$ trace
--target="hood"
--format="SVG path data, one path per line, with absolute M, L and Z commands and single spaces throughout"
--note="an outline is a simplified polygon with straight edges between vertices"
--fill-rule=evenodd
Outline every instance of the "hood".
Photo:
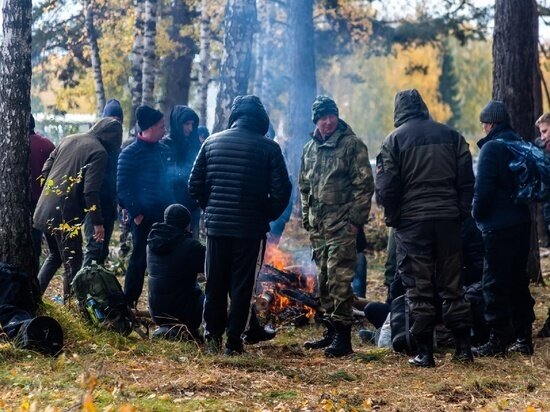
M 415 89 L 409 89 L 397 93 L 395 97 L 394 118 L 394 126 L 398 127 L 410 120 L 414 118 L 422 118 L 429 119 L 429 111 L 419 92 Z
M 170 116 L 170 138 L 176 142 L 181 142 L 184 138 L 182 127 L 184 123 L 192 119 L 194 122 L 193 130 L 190 137 L 196 136 L 199 122 L 199 118 L 195 111 L 187 106 L 181 105 L 176 105 L 172 110 Z
M 153 253 L 160 255 L 165 255 L 173 251 L 177 244 L 187 237 L 191 237 L 190 233 L 185 231 L 180 228 L 163 223 L 155 223 L 152 228 L 148 236 L 147 242 L 148 246 Z
M 107 117 L 101 119 L 95 123 L 88 133 L 89 134 L 97 138 L 102 144 L 108 152 L 115 152 L 120 149 L 122 142 L 122 136 L 123 132 L 122 125 L 119 121 L 111 117 Z
M 233 101 L 231 114 L 229 115 L 228 128 L 237 127 L 241 127 L 255 132 L 265 136 L 268 131 L 270 122 L 269 117 L 263 105 L 257 96 L 249 95 L 244 96 L 237 96 Z

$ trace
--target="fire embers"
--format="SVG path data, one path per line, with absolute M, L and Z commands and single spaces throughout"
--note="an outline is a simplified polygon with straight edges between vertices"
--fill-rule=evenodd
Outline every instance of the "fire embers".
M 265 264 L 259 274 L 256 286 L 256 308 L 259 315 L 276 324 L 291 323 L 297 326 L 305 325 L 321 308 L 318 300 L 315 296 L 316 286 L 316 276 L 312 274 L 304 274 L 298 266 L 290 266 L 286 269 L 279 269 L 269 264 Z

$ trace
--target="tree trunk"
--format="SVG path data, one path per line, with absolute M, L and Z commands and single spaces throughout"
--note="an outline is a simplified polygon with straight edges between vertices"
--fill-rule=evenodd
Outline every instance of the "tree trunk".
M 262 25 L 256 33 L 254 39 L 255 61 L 254 74 L 253 93 L 263 101 L 265 100 L 263 94 L 263 85 L 264 63 L 266 51 L 266 32 Z M 268 18 L 267 11 L 267 0 L 257 0 L 258 14 L 258 20 L 262 22 L 266 22 Z
M 216 119 L 213 131 L 217 132 L 226 129 L 232 102 L 236 96 L 247 94 L 250 71 L 253 37 L 257 25 L 256 14 L 256 0 L 227 0 L 224 24 L 224 50 L 220 76 L 220 85 L 217 97 L 216 112 Z
M 98 42 L 98 37 L 94 22 L 94 7 L 93 0 L 84 0 L 84 11 L 85 21 L 87 40 L 91 50 L 91 61 L 93 72 L 98 117 L 101 116 L 106 103 L 100 56 Z
M 135 114 L 137 107 L 141 104 L 142 98 L 142 73 L 143 57 L 144 35 L 144 0 L 134 0 L 134 11 L 135 15 L 134 20 L 134 41 L 130 57 L 131 65 L 131 74 L 129 78 L 129 84 L 131 92 L 132 103 L 132 107 L 130 115 L 130 120 L 129 129 L 131 134 L 136 122 Z
M 156 48 L 156 21 L 158 4 L 157 0 L 145 0 L 144 27 L 143 59 L 142 66 L 142 97 L 141 104 L 146 105 L 153 106 L 155 101 L 154 96 L 155 76 Z
M 537 5 L 535 0 L 496 0 L 494 37 L 493 46 L 493 99 L 504 101 L 512 120 L 512 125 L 523 138 L 532 141 L 535 136 L 535 70 L 537 62 L 538 44 L 538 36 L 533 29 L 524 29 L 538 27 Z M 536 226 L 536 212 L 531 208 L 534 221 L 532 225 L 531 248 L 528 264 L 528 272 L 532 280 L 538 281 L 542 278 Z
M 286 133 L 287 144 L 286 152 L 289 171 L 293 182 L 297 182 L 300 166 L 301 157 L 304 145 L 309 139 L 309 134 L 314 128 L 311 118 L 311 107 L 316 95 L 316 68 L 314 51 L 313 0 L 302 0 L 300 1 L 291 1 L 289 13 L 290 33 L 289 55 L 290 63 L 290 86 Z M 298 190 L 294 190 L 296 202 L 299 198 Z
M 171 26 L 169 31 L 170 39 L 176 47 L 166 57 L 162 67 L 165 78 L 165 86 L 164 101 L 160 109 L 165 113 L 169 113 L 175 105 L 188 105 L 191 77 L 191 72 L 193 60 L 197 50 L 195 43 L 191 35 L 182 35 L 182 29 L 189 27 L 192 22 L 192 17 L 190 8 L 186 1 L 178 0 L 172 0 L 169 15 L 171 15 Z
M 28 126 L 30 111 L 31 65 L 31 40 L 32 4 L 31 0 L 3 0 L 2 5 L 2 29 L 3 35 L 0 52 L 0 115 L 3 120 L 3 126 L 0 131 L 0 203 L 0 261 L 11 264 L 34 278 L 36 274 L 31 232 L 30 179 Z
M 207 120 L 208 94 L 208 90 L 210 79 L 210 41 L 211 37 L 210 20 L 210 11 L 208 5 L 208 0 L 202 0 L 200 22 L 200 51 L 199 74 L 198 94 L 199 96 L 199 117 L 201 125 L 207 125 Z

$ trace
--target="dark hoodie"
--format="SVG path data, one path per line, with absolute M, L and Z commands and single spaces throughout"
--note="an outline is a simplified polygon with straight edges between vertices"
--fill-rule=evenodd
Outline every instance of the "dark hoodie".
M 42 170 L 42 174 L 46 179 L 45 187 L 38 201 L 34 216 L 34 228 L 50 233 L 63 222 L 73 225 L 81 224 L 87 209 L 94 225 L 103 224 L 100 199 L 100 191 L 108 164 L 109 154 L 114 153 L 119 149 L 122 141 L 122 124 L 113 118 L 102 118 L 86 133 L 66 137 L 50 155 Z M 72 182 L 70 178 L 77 179 Z
M 179 228 L 165 223 L 155 223 L 148 236 L 147 259 L 149 308 L 154 321 L 158 325 L 178 323 L 184 323 L 194 330 L 200 325 L 202 314 L 202 293 L 197 282 L 197 274 L 204 272 L 205 247 L 197 241 L 192 239 L 190 233 Z
M 470 214 L 474 180 L 471 156 L 468 145 L 463 137 L 453 129 L 430 119 L 428 110 L 418 91 L 413 89 L 400 92 L 395 97 L 394 123 L 397 128 L 385 139 L 377 159 L 376 192 L 378 203 L 384 207 L 386 222 L 389 226 L 398 227 L 400 220 L 425 220 L 463 218 Z
M 240 96 L 235 99 L 229 121 L 229 129 L 213 135 L 206 140 L 202 147 L 192 170 L 189 182 L 189 191 L 205 212 L 205 223 L 208 236 L 223 236 L 254 239 L 264 238 L 269 229 L 269 222 L 278 218 L 287 206 L 290 197 L 291 187 L 284 159 L 279 144 L 265 137 L 269 124 L 269 119 L 259 99 L 254 96 Z
M 176 202 L 183 205 L 191 212 L 198 208 L 198 204 L 189 194 L 187 185 L 191 169 L 201 146 L 197 131 L 199 122 L 199 118 L 195 111 L 188 107 L 181 105 L 177 105 L 173 109 L 170 115 L 170 132 L 162 141 L 170 150 L 170 154 L 168 174 L 171 183 L 173 184 L 176 197 Z M 183 124 L 190 120 L 194 120 L 193 129 L 190 136 L 184 136 L 183 131 Z

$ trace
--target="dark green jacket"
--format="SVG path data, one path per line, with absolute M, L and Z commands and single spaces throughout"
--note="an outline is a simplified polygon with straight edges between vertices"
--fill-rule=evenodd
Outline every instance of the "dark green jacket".
M 397 227 L 400 220 L 425 220 L 463 218 L 470 214 L 474 181 L 471 156 L 468 145 L 463 137 L 453 129 L 430 119 L 427 107 L 416 90 L 408 90 L 400 93 L 396 96 L 394 117 L 396 129 L 384 140 L 380 153 L 377 157 L 376 188 L 377 202 L 384 208 L 387 225 Z
M 340 120 L 337 130 L 324 142 L 317 129 L 314 133 L 311 141 L 306 144 L 303 151 L 299 181 L 302 205 L 302 217 L 304 228 L 310 231 L 325 233 L 333 233 L 349 223 L 361 228 L 367 222 L 370 210 L 374 185 L 367 147 L 344 121 Z

